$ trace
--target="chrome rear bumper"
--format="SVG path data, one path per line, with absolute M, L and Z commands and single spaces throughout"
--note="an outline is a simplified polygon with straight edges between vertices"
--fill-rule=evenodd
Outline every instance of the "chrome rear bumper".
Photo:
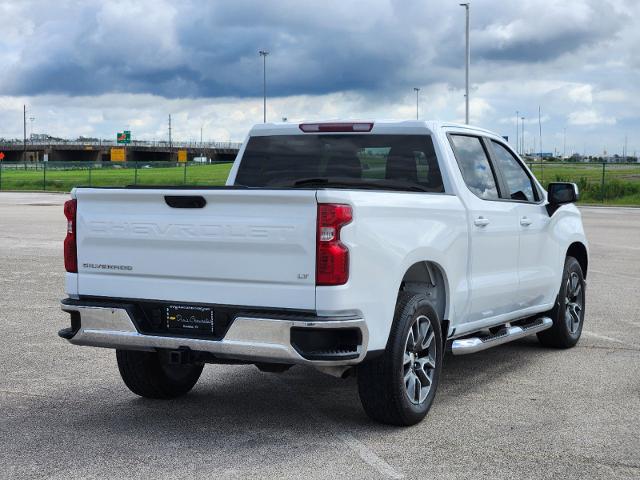
M 147 334 L 139 332 L 126 309 L 88 305 L 71 305 L 62 303 L 62 310 L 69 313 L 76 312 L 80 317 L 80 328 L 74 333 L 66 337 L 70 343 L 78 345 L 135 350 L 177 349 L 186 348 L 200 352 L 208 352 L 219 358 L 242 360 L 253 362 L 263 362 L 312 365 L 319 366 L 335 366 L 354 365 L 359 363 L 365 358 L 368 342 L 368 330 L 364 319 L 350 317 L 343 319 L 337 318 L 315 321 L 305 321 L 247 317 L 237 316 L 222 340 L 214 340 Z M 342 359 L 338 357 L 330 360 L 310 360 L 303 357 L 291 344 L 291 331 L 293 327 L 320 329 L 359 329 L 362 343 L 357 348 L 357 358 Z

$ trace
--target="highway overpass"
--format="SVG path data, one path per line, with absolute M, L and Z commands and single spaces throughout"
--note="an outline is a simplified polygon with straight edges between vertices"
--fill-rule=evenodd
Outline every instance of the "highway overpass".
M 39 162 L 43 160 L 69 162 L 77 161 L 96 162 L 107 162 L 112 160 L 112 149 L 125 148 L 126 161 L 137 162 L 176 161 L 181 151 L 186 152 L 186 157 L 189 162 L 194 158 L 203 156 L 209 158 L 214 162 L 232 161 L 238 152 L 241 144 L 232 142 L 177 142 L 170 145 L 168 142 L 151 142 L 135 141 L 126 146 L 117 144 L 112 141 L 83 142 L 79 141 L 57 141 L 17 142 L 0 142 L 0 152 L 4 154 L 3 162 Z

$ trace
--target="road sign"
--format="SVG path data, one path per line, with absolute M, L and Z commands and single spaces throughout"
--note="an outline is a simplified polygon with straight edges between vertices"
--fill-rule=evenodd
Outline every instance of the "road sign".
M 111 161 L 114 162 L 125 162 L 126 160 L 125 148 L 111 148 Z
M 187 161 L 187 150 L 178 150 L 178 162 L 182 163 L 186 163 Z
M 5 154 L 2 152 L 0 152 L 0 161 L 1 161 L 5 158 Z
M 124 131 L 122 132 L 118 132 L 117 135 L 117 143 L 120 144 L 130 144 L 131 142 L 131 132 L 129 131 Z

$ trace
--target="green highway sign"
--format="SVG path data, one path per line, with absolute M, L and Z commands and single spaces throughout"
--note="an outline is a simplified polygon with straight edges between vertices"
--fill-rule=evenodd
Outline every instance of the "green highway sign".
M 122 132 L 118 132 L 117 135 L 117 143 L 120 144 L 130 144 L 131 142 L 131 132 L 129 131 L 124 131 Z

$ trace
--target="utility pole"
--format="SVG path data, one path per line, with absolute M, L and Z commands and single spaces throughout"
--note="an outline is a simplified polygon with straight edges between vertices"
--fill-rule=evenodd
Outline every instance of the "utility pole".
M 541 119 L 541 106 L 539 106 L 539 119 L 538 117 L 539 123 L 539 140 L 540 152 L 539 150 L 540 156 L 540 161 L 542 161 L 542 138 Z
M 172 131 L 171 114 L 169 114 L 168 119 L 168 124 L 169 144 L 169 161 L 172 161 Z
M 264 50 L 260 50 L 259 55 L 263 57 L 263 123 L 266 123 L 266 68 L 266 58 L 269 53 L 268 51 Z
M 522 125 L 521 126 L 522 144 L 521 142 L 522 147 L 521 154 L 526 154 L 525 135 L 525 128 L 524 124 L 525 118 L 523 115 L 521 118 Z
M 470 58 L 470 26 L 469 9 L 470 5 L 468 2 L 459 4 L 465 8 L 466 18 L 466 55 L 465 86 L 465 123 L 469 125 L 469 80 Z
M 416 92 L 416 120 L 419 120 L 419 96 L 420 88 L 416 87 L 414 87 L 414 91 Z
M 564 127 L 563 145 L 563 159 L 566 159 L 566 127 Z
M 623 162 L 626 162 L 627 160 L 627 154 L 628 138 L 626 134 L 625 136 L 625 140 L 623 154 Z
M 516 138 L 515 136 L 516 144 L 516 151 L 519 155 L 520 154 L 519 147 L 520 140 L 519 131 L 519 111 L 516 111 Z
M 23 105 L 23 162 L 26 162 L 26 148 L 27 150 L 26 143 L 26 105 Z

